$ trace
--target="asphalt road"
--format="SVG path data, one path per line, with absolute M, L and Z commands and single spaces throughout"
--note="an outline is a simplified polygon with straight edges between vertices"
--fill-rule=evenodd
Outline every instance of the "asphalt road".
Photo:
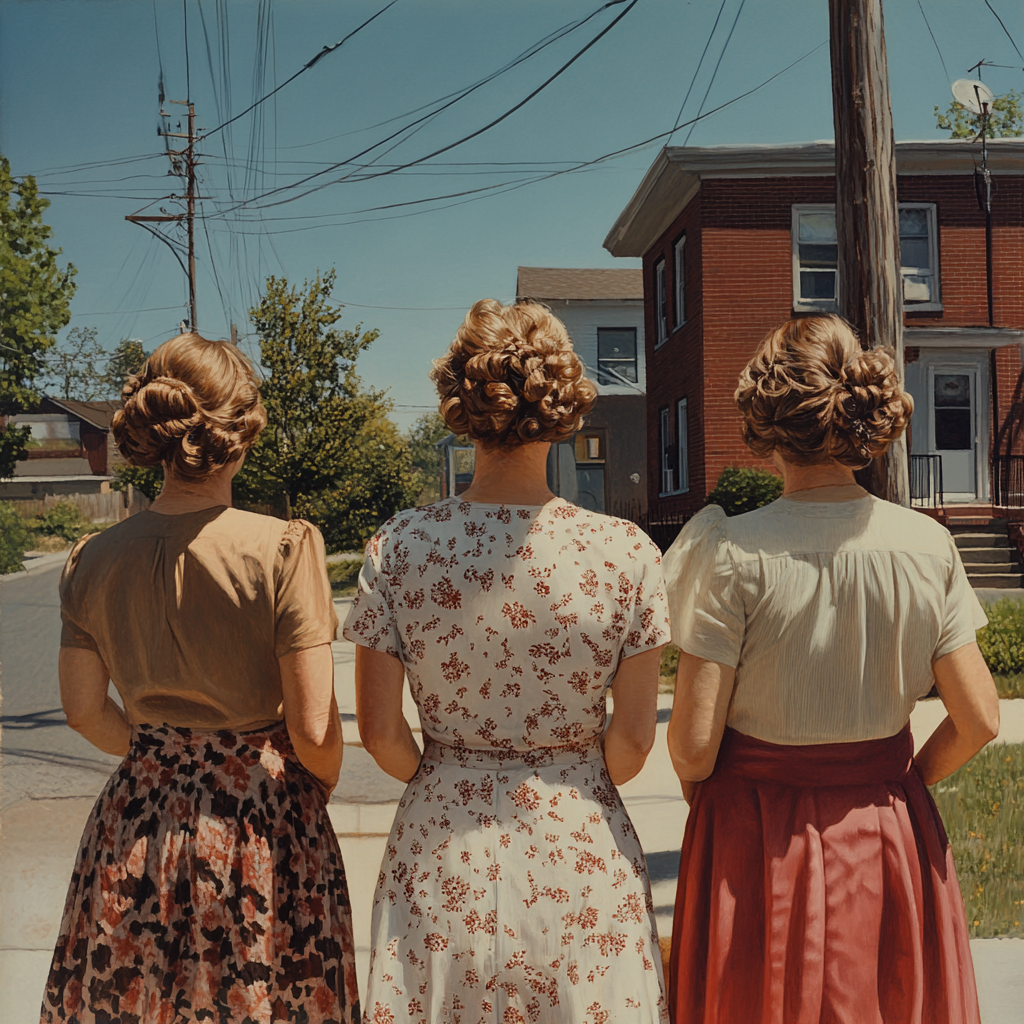
M 58 560 L 25 573 L 3 577 L 0 585 L 0 809 L 28 797 L 37 798 L 96 797 L 119 759 L 100 751 L 68 727 L 60 703 L 57 671 L 60 633 L 58 583 L 62 562 Z M 405 786 L 383 774 L 363 748 L 349 745 L 345 751 L 342 775 L 331 802 L 350 803 L 383 803 L 398 800 Z M 341 642 L 334 644 L 338 698 L 345 719 L 355 720 L 351 645 Z

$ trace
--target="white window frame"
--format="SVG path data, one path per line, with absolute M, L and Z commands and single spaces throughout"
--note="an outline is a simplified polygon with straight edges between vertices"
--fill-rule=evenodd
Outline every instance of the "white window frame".
M 686 237 L 684 233 L 674 244 L 674 264 L 673 268 L 674 276 L 675 324 L 673 329 L 677 330 L 686 323 L 685 304 L 685 247 Z
M 669 462 L 671 414 L 671 406 L 665 406 L 659 410 L 659 432 L 660 496 L 666 496 L 674 493 L 674 468 Z
M 675 493 L 684 493 L 689 491 L 688 468 L 688 439 L 687 398 L 677 400 L 676 407 L 676 442 L 678 469 L 678 473 Z
M 800 291 L 799 223 L 800 214 L 830 213 L 835 214 L 835 204 L 793 204 L 791 218 L 792 291 L 793 295 L 793 310 L 798 311 L 834 312 L 838 309 L 839 289 L 838 269 L 836 273 L 836 298 L 832 301 L 810 301 L 802 299 Z
M 904 302 L 904 311 L 943 311 L 941 296 L 941 277 L 939 265 L 939 249 L 937 223 L 937 206 L 933 203 L 908 203 L 898 203 L 899 209 L 925 209 L 928 215 L 929 253 L 931 264 L 929 268 L 901 267 L 901 281 L 903 271 L 912 272 L 919 276 L 932 276 L 932 300 L 928 302 Z M 837 310 L 839 297 L 839 278 L 836 274 L 836 301 L 815 302 L 802 299 L 800 293 L 799 226 L 799 215 L 805 213 L 835 213 L 835 204 L 794 204 L 792 208 L 791 225 L 793 311 L 810 311 L 833 312 Z
M 904 311 L 939 311 L 943 309 L 941 298 L 939 264 L 939 252 L 937 222 L 937 206 L 933 203 L 899 203 L 899 209 L 922 209 L 926 211 L 928 223 L 928 241 L 930 268 L 918 268 L 901 266 L 901 274 L 910 272 L 917 276 L 931 276 L 932 284 L 931 293 L 933 298 L 928 302 L 904 302 Z
M 654 265 L 655 289 L 655 321 L 656 333 L 655 348 L 661 347 L 668 339 L 668 327 L 665 260 L 661 258 Z
M 640 387 L 640 371 L 639 332 L 636 327 L 613 327 L 603 326 L 596 328 L 597 338 L 596 381 L 599 387 L 604 388 L 614 387 L 629 389 L 635 389 Z M 633 372 L 636 380 L 632 381 L 616 379 L 604 370 L 607 379 L 602 381 L 601 335 L 602 331 L 618 331 L 625 332 L 632 331 L 634 340 Z M 609 360 L 615 357 L 604 357 Z

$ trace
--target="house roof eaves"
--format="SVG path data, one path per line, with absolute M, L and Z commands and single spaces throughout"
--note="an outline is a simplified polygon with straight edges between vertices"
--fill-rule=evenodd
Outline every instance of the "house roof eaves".
M 686 206 L 704 179 L 809 176 L 833 176 L 835 145 L 829 140 L 795 144 L 729 145 L 705 147 L 666 147 L 658 154 L 630 202 L 620 214 L 603 244 L 615 256 L 642 256 Z M 981 143 L 947 140 L 897 142 L 896 149 L 898 174 L 947 175 L 971 173 L 981 158 Z M 988 141 L 988 167 L 993 174 L 1021 174 L 1024 163 L 1024 139 L 1005 139 Z
M 74 416 L 87 422 L 91 425 L 105 431 L 109 431 L 114 413 L 120 408 L 121 403 L 113 401 L 97 402 L 81 402 L 73 400 L 62 400 L 46 395 L 48 401 Z M 107 408 L 95 408 L 95 406 L 107 406 Z

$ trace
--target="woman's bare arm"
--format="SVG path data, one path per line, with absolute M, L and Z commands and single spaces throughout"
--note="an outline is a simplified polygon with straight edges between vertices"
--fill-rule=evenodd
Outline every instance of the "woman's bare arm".
M 62 706 L 69 726 L 103 751 L 118 756 L 126 755 L 130 746 L 131 728 L 124 711 L 109 697 L 110 672 L 100 656 L 94 651 L 82 648 L 61 647 L 59 657 L 59 682 Z
M 661 652 L 661 647 L 622 659 L 611 686 L 614 703 L 613 714 L 604 738 L 604 754 L 610 777 L 615 785 L 621 785 L 637 775 L 641 770 L 655 742 L 657 715 L 657 691 Z
M 285 721 L 293 747 L 301 763 L 320 783 L 325 794 L 328 798 L 339 778 L 343 754 L 343 733 L 334 691 L 334 664 L 330 643 L 287 653 L 279 659 L 282 682 Z
M 693 792 L 693 783 L 706 779 L 713 771 L 723 734 L 735 680 L 735 669 L 727 665 L 702 659 L 682 651 L 680 655 L 673 706 L 668 732 L 668 745 L 674 768 L 683 786 L 684 795 L 689 801 Z
M 398 658 L 357 644 L 355 670 L 357 716 L 360 735 L 365 748 L 386 773 L 404 782 L 408 782 L 418 770 L 421 754 L 402 709 L 405 668 Z
M 937 689 L 948 714 L 914 758 L 926 784 L 930 785 L 941 780 L 969 761 L 980 749 L 998 735 L 1000 715 L 998 693 L 977 643 L 970 643 L 951 652 L 933 663 L 933 672 Z

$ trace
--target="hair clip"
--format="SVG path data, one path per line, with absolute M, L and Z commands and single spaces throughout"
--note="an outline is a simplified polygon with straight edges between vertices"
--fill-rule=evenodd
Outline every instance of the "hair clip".
M 856 437 L 863 442 L 869 442 L 872 438 L 872 432 L 867 422 L 861 418 L 856 418 L 851 421 L 851 428 Z

